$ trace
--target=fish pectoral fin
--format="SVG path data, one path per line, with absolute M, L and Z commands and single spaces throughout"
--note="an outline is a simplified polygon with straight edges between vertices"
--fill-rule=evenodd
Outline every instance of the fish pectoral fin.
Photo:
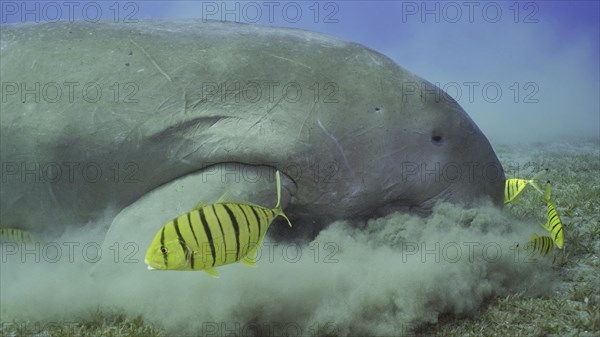
M 239 262 L 249 266 L 256 267 L 256 262 L 255 262 L 257 254 L 258 254 L 258 249 L 262 243 L 262 239 L 261 242 L 260 242 L 250 249 L 250 250 L 246 256 L 242 258 Z
M 253 258 L 251 258 L 248 256 L 244 257 L 239 261 L 239 262 L 248 266 L 252 267 L 256 267 L 256 264 Z
M 215 278 L 219 278 L 218 272 L 217 272 L 215 268 L 209 268 L 202 270 L 211 276 Z

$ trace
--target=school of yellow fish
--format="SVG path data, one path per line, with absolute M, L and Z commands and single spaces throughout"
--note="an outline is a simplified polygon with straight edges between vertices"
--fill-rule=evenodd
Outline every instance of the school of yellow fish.
M 551 199 L 551 186 L 550 181 L 546 181 L 545 191 L 542 191 L 537 182 L 548 170 L 546 169 L 536 174 L 532 179 L 526 180 L 527 179 L 514 178 L 506 179 L 505 186 L 504 201 L 505 205 L 509 203 L 514 203 L 519 195 L 521 195 L 527 186 L 531 186 L 536 190 L 543 195 L 542 199 L 547 208 L 547 220 L 545 224 L 540 224 L 550 235 L 539 236 L 534 232 L 525 248 L 517 247 L 521 250 L 530 250 L 534 253 L 544 256 L 552 252 L 555 246 L 562 250 L 564 243 L 563 225 L 554 203 Z

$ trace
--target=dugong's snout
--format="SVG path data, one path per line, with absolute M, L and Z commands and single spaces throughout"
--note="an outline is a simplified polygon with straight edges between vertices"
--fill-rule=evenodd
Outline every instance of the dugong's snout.
M 501 205 L 503 200 L 503 190 L 505 179 L 503 168 L 490 143 L 481 130 L 456 102 L 452 101 L 456 105 L 453 109 L 454 123 L 448 123 L 440 129 L 439 135 L 434 131 L 431 136 L 431 142 L 438 146 L 444 153 L 436 169 L 440 183 L 444 188 L 436 198 L 462 204 L 469 205 L 482 199 L 490 199 L 495 205 Z M 442 144 L 435 144 L 437 140 Z
M 472 125 L 473 130 L 470 134 L 466 135 L 467 139 L 462 147 L 455 150 L 459 152 L 461 160 L 456 167 L 456 174 L 452 174 L 453 164 L 449 164 L 442 177 L 448 180 L 450 184 L 449 191 L 454 194 L 449 199 L 470 204 L 483 198 L 489 198 L 495 205 L 502 205 L 503 197 L 503 191 L 505 179 L 504 171 L 500 162 L 487 139 L 474 123 Z
M 387 192 L 386 202 L 390 205 L 398 205 L 397 209 L 407 208 L 417 212 L 428 213 L 437 202 L 443 201 L 470 206 L 483 199 L 491 200 L 496 205 L 502 205 L 505 178 L 503 168 L 490 143 L 481 130 L 456 101 L 447 95 L 430 98 L 425 94 L 439 90 L 429 82 L 422 81 L 422 94 L 407 98 L 405 109 L 408 113 L 402 116 L 405 128 L 411 131 L 388 142 L 395 146 L 385 151 L 393 152 L 397 148 L 403 148 L 402 155 L 385 157 L 394 162 L 388 162 L 383 189 Z

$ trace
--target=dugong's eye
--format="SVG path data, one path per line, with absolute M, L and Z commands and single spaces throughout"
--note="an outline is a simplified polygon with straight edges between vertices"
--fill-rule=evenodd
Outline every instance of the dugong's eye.
M 167 254 L 168 250 L 166 247 L 161 247 L 160 249 L 161 253 L 166 254 Z
M 442 143 L 442 137 L 439 135 L 433 135 L 431 138 L 432 144 L 440 146 Z

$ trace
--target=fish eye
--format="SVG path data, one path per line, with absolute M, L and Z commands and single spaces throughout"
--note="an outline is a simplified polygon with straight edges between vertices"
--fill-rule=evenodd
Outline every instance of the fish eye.
M 169 250 L 165 247 L 161 247 L 160 249 L 161 253 L 166 254 L 168 251 Z

